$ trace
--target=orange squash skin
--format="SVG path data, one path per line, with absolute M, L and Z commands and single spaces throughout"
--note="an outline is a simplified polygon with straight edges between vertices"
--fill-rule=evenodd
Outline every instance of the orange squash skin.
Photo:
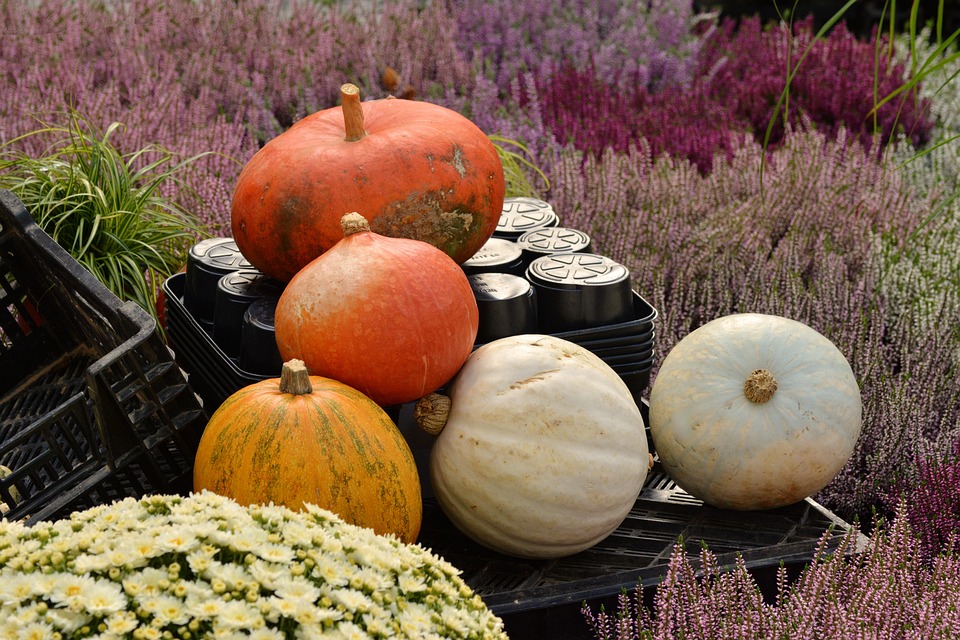
M 387 237 L 366 230 L 344 237 L 342 227 L 340 243 L 302 269 L 285 287 L 275 310 L 275 336 L 282 359 L 303 359 L 311 374 L 332 378 L 357 389 L 384 407 L 416 400 L 442 386 L 454 376 L 473 349 L 479 325 L 479 314 L 474 294 L 465 273 L 453 260 L 425 242 Z
M 405 438 L 381 408 L 355 389 L 334 380 L 310 375 L 313 393 L 298 396 L 280 391 L 280 379 L 270 379 L 251 384 L 229 397 L 213 414 L 200 441 L 194 469 L 194 491 L 206 489 L 234 499 L 243 505 L 276 503 L 299 511 L 308 502 L 337 513 L 347 522 L 371 528 L 379 534 L 393 534 L 406 543 L 416 542 L 422 519 L 421 484 L 414 459 Z
M 236 184 L 231 209 L 232 234 L 244 256 L 261 271 L 277 279 L 288 282 L 297 271 L 332 246 L 341 238 L 340 216 L 353 210 L 367 218 L 373 231 L 385 236 L 414 238 L 435 245 L 460 264 L 473 255 L 493 233 L 501 215 L 505 191 L 503 168 L 494 144 L 474 123 L 455 111 L 431 103 L 392 99 L 361 102 L 366 136 L 356 141 L 345 141 L 343 113 L 340 106 L 320 111 L 305 117 L 266 144 L 244 166 Z

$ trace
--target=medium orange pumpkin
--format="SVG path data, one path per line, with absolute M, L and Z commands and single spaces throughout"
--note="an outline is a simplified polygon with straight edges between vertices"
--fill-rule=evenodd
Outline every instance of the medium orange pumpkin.
M 463 270 L 448 256 L 430 244 L 416 240 L 386 237 L 372 232 L 366 220 L 356 212 L 342 216 L 341 241 L 302 269 L 286 286 L 275 309 L 275 336 L 282 359 L 301 358 L 312 374 L 333 378 L 357 389 L 383 406 L 411 402 L 439 388 L 455 375 L 472 350 L 478 329 L 478 310 L 473 291 Z
M 422 520 L 421 484 L 413 455 L 398 428 L 378 405 L 355 389 L 332 379 L 309 375 L 303 363 L 295 360 L 284 363 L 280 379 L 264 380 L 242 388 L 227 399 L 211 417 L 198 446 L 194 470 L 194 491 L 207 489 L 245 505 L 275 503 L 298 511 L 307 502 L 335 512 L 351 524 L 368 527 L 380 534 L 393 534 L 407 543 L 416 541 Z
M 286 282 L 302 267 L 335 244 L 341 236 L 339 220 L 344 212 L 357 211 L 367 218 L 374 232 L 389 236 L 419 239 L 440 248 L 459 264 L 473 255 L 493 233 L 501 215 L 505 190 L 503 168 L 494 144 L 475 124 L 457 112 L 432 103 L 395 99 L 360 101 L 358 88 L 348 83 L 341 88 L 342 105 L 308 115 L 263 146 L 244 166 L 234 190 L 231 213 L 232 234 L 243 255 L 260 271 Z

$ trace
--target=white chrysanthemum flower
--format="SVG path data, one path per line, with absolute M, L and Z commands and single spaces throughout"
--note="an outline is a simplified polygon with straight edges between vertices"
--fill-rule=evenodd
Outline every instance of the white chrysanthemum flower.
M 397 617 L 401 632 L 412 638 L 424 637 L 433 627 L 431 610 L 419 603 L 409 603 L 403 609 L 398 612 Z
M 137 599 L 140 609 L 161 622 L 164 627 L 169 624 L 180 625 L 187 624 L 190 620 L 190 616 L 184 602 L 178 598 L 165 594 L 156 594 Z
M 294 618 L 299 625 L 310 627 L 319 627 L 329 623 L 337 622 L 343 619 L 344 613 L 336 609 L 320 607 L 300 601 L 298 604 Z
M 248 635 L 244 636 L 246 640 L 286 640 L 286 636 L 278 630 L 264 627 L 256 630 L 250 631 Z
M 154 543 L 161 553 L 189 553 L 199 546 L 199 541 L 192 529 L 177 528 L 162 532 L 154 538 Z
M 154 567 L 146 567 L 137 573 L 129 575 L 122 580 L 122 585 L 125 593 L 131 597 L 137 597 L 145 595 L 152 595 L 157 594 L 165 590 L 165 586 L 169 581 L 167 572 Z
M 96 584 L 96 580 L 89 576 L 83 575 L 59 574 L 54 582 L 50 591 L 46 596 L 55 604 L 68 607 L 82 606 L 85 593 L 93 588 Z
M 231 630 L 251 629 L 263 626 L 265 622 L 258 608 L 246 602 L 236 601 L 223 602 L 219 614 L 213 621 L 215 630 L 217 628 Z
M 365 594 L 357 590 L 345 588 L 330 590 L 327 595 L 336 604 L 340 604 L 348 611 L 362 613 L 369 611 L 374 605 L 373 601 Z
M 402 594 L 413 594 L 420 593 L 428 589 L 428 586 L 423 577 L 419 575 L 403 574 L 398 576 L 397 583 Z
M 197 598 L 189 595 L 185 602 L 185 608 L 190 617 L 200 620 L 212 620 L 217 618 L 220 614 L 224 605 L 224 601 L 218 598 Z
M 55 629 L 48 624 L 41 622 L 32 622 L 16 630 L 15 635 L 10 636 L 11 640 L 50 640 L 55 637 Z
M 330 585 L 336 587 L 340 587 L 349 584 L 350 575 L 353 571 L 353 568 L 345 562 L 339 560 L 331 554 L 327 555 L 320 554 L 314 557 L 315 562 L 315 566 L 313 570 L 313 575 Z
M 98 580 L 81 594 L 81 605 L 84 610 L 97 617 L 103 617 L 123 610 L 127 604 L 127 600 L 118 584 L 104 580 Z
M 316 602 L 321 594 L 320 589 L 310 581 L 300 577 L 292 577 L 278 581 L 275 591 L 277 596 L 292 601 L 302 601 L 312 603 Z
M 214 559 L 217 550 L 209 551 L 202 549 L 198 549 L 186 555 L 186 560 L 189 567 L 194 574 L 201 575 L 205 575 L 208 570 L 220 563 Z
M 0 605 L 7 607 L 15 607 L 22 602 L 30 599 L 36 594 L 44 593 L 41 591 L 37 590 L 37 582 L 32 574 L 11 573 L 0 573 Z
M 85 613 L 64 608 L 50 608 L 44 615 L 44 621 L 60 631 L 66 633 L 72 633 L 76 631 L 93 620 L 91 616 Z
M 362 619 L 367 632 L 374 637 L 388 637 L 394 635 L 394 630 L 392 622 L 392 614 L 384 610 L 380 610 L 374 613 L 363 614 Z
M 311 546 L 314 533 L 314 529 L 299 521 L 286 521 L 282 529 L 282 534 L 284 542 L 291 547 L 298 548 L 305 548 Z
M 301 605 L 300 601 L 289 600 L 275 596 L 269 596 L 260 600 L 261 612 L 265 619 L 271 622 L 276 622 L 281 618 L 294 619 L 298 609 Z
M 267 533 L 261 529 L 248 528 L 231 534 L 225 542 L 225 546 L 240 552 L 254 552 L 261 547 L 268 544 Z
M 134 612 L 126 610 L 108 616 L 104 622 L 104 625 L 106 629 L 105 633 L 121 636 L 133 631 L 138 625 L 138 621 Z
M 296 556 L 294 552 L 291 548 L 277 544 L 263 544 L 253 549 L 251 553 L 264 560 L 277 563 L 288 563 L 293 562 Z
M 282 580 L 289 577 L 289 569 L 284 565 L 265 561 L 261 559 L 257 559 L 248 567 L 251 577 L 266 589 L 273 591 L 277 588 L 277 584 Z
M 380 591 L 386 591 L 394 588 L 396 583 L 395 579 L 392 575 L 377 570 L 371 567 L 361 567 L 356 571 L 351 579 L 350 586 L 368 593 Z
M 252 577 L 245 565 L 218 563 L 210 566 L 207 570 L 203 572 L 203 577 L 211 582 L 220 581 L 224 583 L 229 590 L 243 590 L 254 581 Z

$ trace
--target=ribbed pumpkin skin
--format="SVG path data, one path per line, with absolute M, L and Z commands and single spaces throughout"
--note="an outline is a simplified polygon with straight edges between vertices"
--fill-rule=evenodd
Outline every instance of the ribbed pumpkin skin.
M 228 398 L 211 417 L 199 444 L 194 471 L 194 490 L 208 489 L 245 505 L 275 503 L 298 511 L 306 501 L 335 512 L 349 523 L 371 528 L 379 534 L 393 533 L 406 543 L 415 542 L 421 526 L 422 508 L 420 480 L 412 453 L 402 434 L 378 405 L 350 386 L 319 376 L 311 376 L 312 394 L 296 395 L 280 392 L 279 379 L 269 379 L 245 387 Z
M 479 315 L 475 297 L 465 273 L 453 260 L 428 243 L 362 231 L 348 236 L 299 272 L 284 289 L 275 310 L 275 334 L 281 358 L 304 360 L 311 374 L 334 378 L 360 391 L 384 407 L 417 400 L 451 380 L 472 350 L 478 329 Z
M 310 114 L 264 145 L 245 165 L 236 183 L 231 212 L 232 234 L 244 256 L 261 271 L 286 282 L 304 266 L 335 244 L 341 237 L 340 216 L 354 210 L 369 220 L 373 231 L 386 236 L 419 239 L 436 246 L 460 264 L 472 256 L 493 233 L 501 215 L 505 191 L 503 168 L 494 144 L 475 124 L 457 112 L 431 103 L 394 99 L 363 101 L 366 137 L 355 141 L 344 140 L 344 116 L 340 106 Z
M 553 336 L 523 335 L 506 337 L 486 344 L 475 350 L 449 387 L 450 411 L 445 426 L 430 451 L 431 484 L 444 513 L 466 536 L 499 553 L 525 558 L 556 558 L 571 555 L 597 544 L 620 526 L 637 499 L 648 472 L 648 447 L 642 415 L 624 381 L 598 357 L 582 347 Z

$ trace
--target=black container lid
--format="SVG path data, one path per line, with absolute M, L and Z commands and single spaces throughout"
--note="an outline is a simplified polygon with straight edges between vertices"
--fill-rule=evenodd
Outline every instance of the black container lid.
M 251 303 L 244 313 L 238 364 L 244 370 L 259 374 L 279 376 L 282 368 L 282 361 L 275 338 L 275 313 L 278 297 L 263 297 Z
M 214 313 L 213 336 L 215 341 L 226 354 L 232 356 L 238 355 L 240 348 L 242 325 L 245 311 L 254 301 L 266 297 L 279 297 L 283 290 L 283 284 L 254 269 L 232 271 L 220 278 L 217 288 Z
M 493 235 L 497 237 L 515 239 L 524 233 L 531 230 L 548 227 L 556 227 L 559 223 L 559 218 L 549 203 L 535 198 L 523 197 L 505 198 L 499 221 Z
M 527 270 L 527 276 L 532 282 L 548 287 L 561 289 L 591 287 L 604 287 L 622 282 L 630 279 L 630 272 L 625 266 L 605 256 L 587 253 L 563 253 L 543 256 L 532 261 Z
M 522 276 L 524 267 L 522 252 L 521 248 L 514 242 L 505 238 L 491 237 L 478 251 L 461 265 L 462 269 L 469 275 L 483 273 L 511 273 Z
M 482 273 L 472 275 L 468 278 L 475 297 L 479 302 L 494 302 L 529 296 L 532 289 L 531 283 L 524 278 L 510 274 L 500 273 Z
M 479 324 L 476 342 L 480 344 L 508 336 L 534 332 L 538 330 L 536 293 L 530 282 L 521 276 L 504 273 L 479 273 L 468 277 L 479 311 Z
M 188 252 L 186 270 L 187 274 L 184 289 L 183 302 L 192 315 L 202 321 L 213 321 L 214 301 L 219 280 L 224 275 L 238 270 L 254 268 L 240 252 L 234 239 L 229 237 L 218 237 L 203 240 L 193 245 Z
M 539 256 L 560 253 L 584 253 L 589 252 L 591 245 L 591 239 L 587 234 L 579 230 L 566 227 L 548 227 L 532 230 L 524 233 L 515 241 L 519 248 L 528 255 L 531 261 Z

